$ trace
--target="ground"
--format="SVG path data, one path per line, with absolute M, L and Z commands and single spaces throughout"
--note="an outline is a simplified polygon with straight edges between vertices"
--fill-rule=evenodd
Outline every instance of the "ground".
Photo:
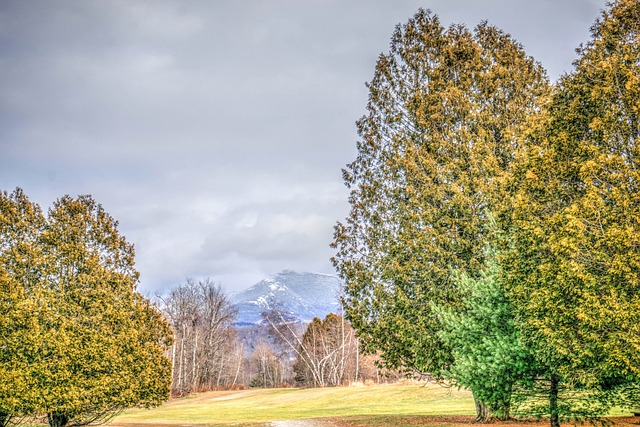
M 299 420 L 275 421 L 268 423 L 259 423 L 250 425 L 269 427 L 419 427 L 470 427 L 482 425 L 475 422 L 473 417 L 467 416 L 408 416 L 394 417 L 388 416 L 378 417 L 358 416 L 360 417 L 330 418 Z M 549 421 L 509 421 L 483 424 L 487 427 L 549 427 Z M 616 417 L 607 419 L 610 423 L 601 424 L 612 427 L 640 427 L 640 417 Z M 154 424 L 154 427 L 205 427 L 218 426 L 218 424 L 168 424 Z M 149 424 L 119 422 L 108 424 L 112 427 L 149 427 Z M 580 425 L 580 423 L 563 423 L 564 426 Z M 231 426 L 235 424 L 225 424 Z M 600 424 L 593 425 L 600 426 Z

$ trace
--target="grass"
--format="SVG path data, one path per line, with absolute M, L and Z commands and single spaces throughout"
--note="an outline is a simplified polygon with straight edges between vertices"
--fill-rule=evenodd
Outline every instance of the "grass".
M 313 389 L 254 389 L 239 391 L 223 391 L 203 393 L 185 398 L 172 400 L 160 407 L 148 410 L 138 409 L 128 411 L 115 419 L 111 425 L 118 426 L 171 426 L 186 425 L 256 427 L 263 426 L 269 421 L 317 418 L 344 418 L 348 425 L 374 425 L 387 426 L 399 424 L 384 424 L 389 417 L 449 415 L 474 415 L 474 404 L 469 392 L 446 388 L 433 384 L 418 384 L 409 382 L 400 384 Z M 357 424 L 365 418 L 374 423 L 377 416 L 382 424 Z

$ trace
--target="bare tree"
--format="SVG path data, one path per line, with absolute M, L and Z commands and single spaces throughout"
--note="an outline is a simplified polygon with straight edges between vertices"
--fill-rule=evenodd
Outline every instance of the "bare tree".
M 235 385 L 240 375 L 243 353 L 242 348 L 237 339 L 233 324 L 236 314 L 236 310 L 219 285 L 208 279 L 197 281 L 188 278 L 185 283 L 173 289 L 168 296 L 162 298 L 164 313 L 171 322 L 176 338 L 171 353 L 173 365 L 173 373 L 172 394 L 183 395 L 193 392 Z
M 251 360 L 253 367 L 254 375 L 250 384 L 253 387 L 261 387 L 268 388 L 279 387 L 286 384 L 287 365 L 284 359 L 276 354 L 271 346 L 266 341 L 260 341 L 255 348 Z
M 343 317 L 335 314 L 329 314 L 324 321 L 316 318 L 306 327 L 273 303 L 269 309 L 262 314 L 266 324 L 270 329 L 275 339 L 281 343 L 288 351 L 293 361 L 291 365 L 296 383 L 310 387 L 336 386 L 357 381 L 359 374 L 359 345 L 353 329 Z

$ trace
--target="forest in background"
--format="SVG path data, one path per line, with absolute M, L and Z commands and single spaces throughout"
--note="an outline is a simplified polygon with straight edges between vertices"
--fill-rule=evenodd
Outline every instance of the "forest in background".
M 332 313 L 323 319 L 315 318 L 309 323 L 303 323 L 276 303 L 264 311 L 262 324 L 252 326 L 235 326 L 236 309 L 221 287 L 209 279 L 196 281 L 189 279 L 183 284 L 178 286 L 163 297 L 159 297 L 161 310 L 172 325 L 175 341 L 167 353 L 173 365 L 172 396 L 183 396 L 190 393 L 219 389 L 251 387 L 319 387 L 347 385 L 357 382 L 383 382 L 398 378 L 398 374 L 379 368 L 373 356 L 362 354 L 355 332 L 345 317 Z

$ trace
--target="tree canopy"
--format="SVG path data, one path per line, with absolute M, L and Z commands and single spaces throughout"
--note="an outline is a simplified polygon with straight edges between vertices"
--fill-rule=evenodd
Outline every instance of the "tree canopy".
M 20 359 L 19 372 L 0 397 L 0 408 L 10 414 L 46 414 L 51 426 L 80 425 L 109 418 L 126 407 L 158 405 L 169 396 L 171 365 L 164 352 L 172 337 L 169 326 L 152 304 L 136 291 L 138 274 L 134 267 L 134 249 L 117 230 L 118 223 L 88 195 L 74 199 L 66 195 L 55 202 L 45 219 L 37 205 L 30 202 L 19 188 L 11 194 L 2 193 L 2 276 L 6 291 L 2 295 L 2 322 L 11 322 L 12 327 L 4 330 L 3 341 L 16 345 L 2 346 L 3 368 Z M 28 305 L 19 311 L 13 301 Z
M 506 287 L 514 301 L 524 334 L 535 349 L 537 357 L 557 381 L 604 391 L 638 382 L 640 369 L 640 203 L 638 166 L 640 126 L 640 3 L 633 0 L 621 0 L 614 3 L 593 26 L 591 40 L 580 48 L 574 71 L 560 80 L 543 124 L 530 140 L 531 145 L 513 175 L 512 204 L 503 217 L 506 242 L 501 262 L 507 274 Z
M 351 211 L 345 222 L 336 225 L 334 245 L 338 250 L 333 262 L 346 283 L 345 307 L 347 316 L 369 349 L 379 351 L 388 365 L 438 376 L 452 360 L 451 350 L 439 337 L 440 323 L 430 304 L 456 305 L 459 296 L 450 274 L 451 269 L 461 269 L 476 278 L 483 266 L 483 248 L 489 235 L 487 214 L 501 197 L 499 184 L 512 163 L 518 135 L 526 125 L 528 118 L 537 112 L 548 90 L 548 83 L 544 72 L 511 37 L 486 23 L 479 24 L 472 32 L 460 24 L 444 29 L 436 16 L 421 9 L 407 24 L 397 27 L 392 37 L 390 53 L 379 56 L 373 79 L 368 85 L 370 92 L 367 113 L 358 123 L 359 140 L 357 159 L 343 172 L 345 183 L 350 189 Z
M 42 337 L 42 330 L 38 323 L 39 314 L 44 306 L 43 293 L 40 286 L 43 278 L 44 260 L 42 250 L 38 243 L 40 235 L 45 223 L 45 219 L 38 205 L 29 201 L 24 192 L 18 189 L 11 194 L 0 192 L 0 379 L 0 426 L 4 426 L 12 417 L 32 412 L 38 407 L 39 397 L 33 378 L 38 374 L 32 361 L 36 358 L 34 350 Z

